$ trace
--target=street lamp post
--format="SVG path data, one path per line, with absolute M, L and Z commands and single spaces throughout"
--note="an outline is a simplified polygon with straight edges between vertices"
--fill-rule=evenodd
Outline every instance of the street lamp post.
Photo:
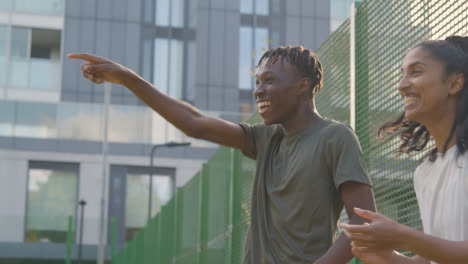
M 154 154 L 157 148 L 164 147 L 177 147 L 188 146 L 192 143 L 188 142 L 184 142 L 180 143 L 174 142 L 168 142 L 168 143 L 153 145 L 152 150 L 151 148 L 150 163 L 150 170 L 149 189 L 149 196 L 148 215 L 148 222 L 151 218 L 152 204 L 152 188 L 153 160 Z
M 80 233 L 78 249 L 78 257 L 77 264 L 79 264 L 81 263 L 82 255 L 82 246 L 83 232 L 83 228 L 84 210 L 84 206 L 86 205 L 86 201 L 80 199 L 79 204 L 81 206 L 80 221 Z

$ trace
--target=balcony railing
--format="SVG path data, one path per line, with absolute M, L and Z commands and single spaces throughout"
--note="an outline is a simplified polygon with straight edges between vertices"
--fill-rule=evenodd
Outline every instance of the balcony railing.
M 73 103 L 63 102 L 58 104 L 54 103 L 44 103 L 17 101 L 0 101 L 0 136 L 7 137 L 18 137 L 48 139 L 63 139 L 97 141 L 101 141 L 103 137 L 104 111 L 104 104 Z M 192 141 L 192 146 L 203 147 L 214 147 L 213 143 L 188 137 L 169 123 L 148 107 L 140 106 L 109 105 L 108 136 L 109 142 L 122 143 L 153 144 L 164 143 L 170 141 Z M 205 114 L 222 118 L 236 123 L 244 121 L 249 118 L 250 114 L 219 112 L 205 112 Z
M 7 83 L 9 87 L 18 88 L 26 88 L 35 89 L 56 91 L 60 89 L 60 63 L 46 59 L 40 59 L 36 58 L 26 59 L 11 58 L 9 65 L 9 74 Z M 0 79 L 0 85 L 1 83 L 1 78 Z
M 0 12 L 10 12 L 43 15 L 58 16 L 62 16 L 64 13 L 64 6 L 65 0 L 5 0 L 0 0 Z

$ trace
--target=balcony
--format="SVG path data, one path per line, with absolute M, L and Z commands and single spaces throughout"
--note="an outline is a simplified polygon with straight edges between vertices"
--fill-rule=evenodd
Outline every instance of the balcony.
M 34 58 L 26 59 L 11 58 L 8 71 L 9 73 L 8 82 L 8 86 L 14 88 L 26 88 L 39 90 L 58 91 L 60 90 L 60 64 L 58 61 L 54 61 L 47 59 Z M 2 79 L 0 76 L 0 85 Z
M 67 102 L 57 103 L 43 103 L 19 101 L 0 101 L 0 137 L 47 139 L 58 139 L 81 140 L 99 142 L 103 139 L 104 117 L 104 104 L 71 103 Z M 112 143 L 157 144 L 173 141 L 181 142 L 190 141 L 194 147 L 215 147 L 213 143 L 188 137 L 169 123 L 148 107 L 139 106 L 109 105 L 108 141 Z M 204 112 L 210 116 L 218 117 L 235 122 L 242 122 L 249 118 L 250 114 L 246 114 L 222 112 Z
M 39 0 L 41 1 L 35 0 L 0 0 L 0 12 L 10 12 L 27 14 L 31 14 L 51 16 L 63 16 L 64 12 L 64 6 L 65 0 Z

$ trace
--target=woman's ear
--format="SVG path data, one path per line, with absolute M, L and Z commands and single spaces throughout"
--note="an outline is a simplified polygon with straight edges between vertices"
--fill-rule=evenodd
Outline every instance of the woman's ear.
M 463 73 L 457 73 L 453 75 L 451 79 L 451 86 L 449 89 L 449 95 L 456 95 L 461 92 L 464 86 L 465 82 L 464 76 Z

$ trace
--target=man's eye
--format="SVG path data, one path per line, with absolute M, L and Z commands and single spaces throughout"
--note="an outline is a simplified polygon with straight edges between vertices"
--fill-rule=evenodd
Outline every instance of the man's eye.
M 268 78 L 266 81 L 267 84 L 271 84 L 273 81 L 273 79 L 272 78 Z

